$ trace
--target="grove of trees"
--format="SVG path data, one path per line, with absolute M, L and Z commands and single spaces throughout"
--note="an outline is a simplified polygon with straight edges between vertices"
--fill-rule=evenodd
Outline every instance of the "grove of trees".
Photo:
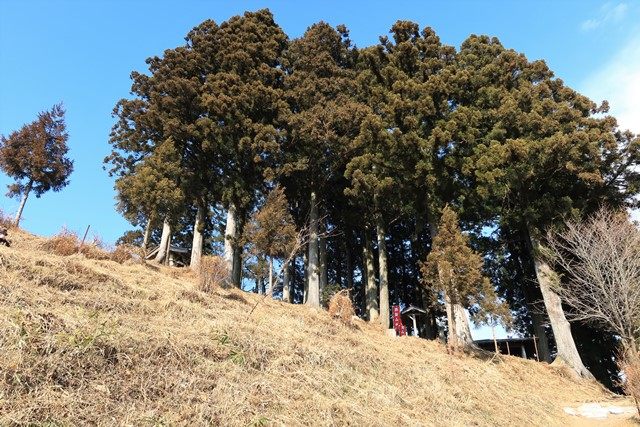
M 421 337 L 436 338 L 438 321 L 448 315 L 450 332 L 462 346 L 471 340 L 466 312 L 487 323 L 504 314 L 518 332 L 538 337 L 540 359 L 560 358 L 584 377 L 593 374 L 610 386 L 616 377 L 614 355 L 616 344 L 607 330 L 591 323 L 572 329 L 565 313 L 574 309 L 564 305 L 551 279 L 553 271 L 543 251 L 545 230 L 569 220 L 583 220 L 603 205 L 615 208 L 631 207 L 639 190 L 640 139 L 618 127 L 605 101 L 600 106 L 564 84 L 541 60 L 532 61 L 489 36 L 470 35 L 458 49 L 443 44 L 433 30 L 408 21 L 397 21 L 375 46 L 355 47 L 346 27 L 315 23 L 299 38 L 289 39 L 267 9 L 232 18 L 220 24 L 207 20 L 188 33 L 185 44 L 148 59 L 149 73 L 132 72 L 132 98 L 120 100 L 114 110 L 115 123 L 109 140 L 114 150 L 105 160 L 116 179 L 118 210 L 134 225 L 143 229 L 144 247 L 153 242 L 161 246 L 157 259 L 162 261 L 171 240 L 192 248 L 191 266 L 197 267 L 202 254 L 221 254 L 227 262 L 229 281 L 239 288 L 252 286 L 246 278 L 263 275 L 267 263 L 272 292 L 288 301 L 320 307 L 322 290 L 331 286 L 350 289 L 359 316 L 389 327 L 391 304 L 411 304 L 429 309 L 419 327 Z M 305 230 L 305 246 L 291 259 L 285 255 L 289 237 L 278 240 L 277 224 L 284 225 L 288 237 Z M 270 222 L 272 214 L 258 214 L 265 202 L 284 219 Z M 274 263 L 284 263 L 282 278 L 273 277 Z

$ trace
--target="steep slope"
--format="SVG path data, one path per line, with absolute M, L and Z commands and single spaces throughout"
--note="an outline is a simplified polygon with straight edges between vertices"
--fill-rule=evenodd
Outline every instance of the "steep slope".
M 594 383 L 580 382 L 547 365 L 515 358 L 448 355 L 441 344 L 418 339 L 386 337 L 379 328 L 360 322 L 350 328 L 330 318 L 326 312 L 265 300 L 249 315 L 259 297 L 236 290 L 219 289 L 210 295 L 197 290 L 196 280 L 188 272 L 139 264 L 121 265 L 111 261 L 89 260 L 80 255 L 60 257 L 39 250 L 41 238 L 18 232 L 13 247 L 0 249 L 0 425 L 29 423 L 123 425 L 187 424 L 238 425 L 524 425 L 559 425 L 571 420 L 563 413 L 563 405 L 603 399 L 610 397 Z

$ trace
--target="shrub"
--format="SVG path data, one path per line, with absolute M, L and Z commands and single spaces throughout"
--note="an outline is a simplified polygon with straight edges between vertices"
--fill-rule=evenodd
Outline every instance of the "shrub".
M 137 247 L 125 244 L 121 244 L 116 246 L 114 250 L 110 254 L 110 258 L 111 260 L 121 264 L 133 259 L 136 258 L 142 259 L 141 249 Z
M 338 284 L 333 283 L 329 283 L 324 286 L 321 290 L 320 300 L 322 307 L 328 308 L 330 303 L 331 298 L 337 293 L 341 291 L 342 287 Z
M 61 256 L 69 256 L 78 252 L 79 244 L 79 240 L 77 234 L 66 229 L 62 229 L 58 234 L 52 237 L 43 243 L 42 248 L 45 250 Z
M 14 224 L 13 221 L 8 214 L 6 214 L 1 208 L 0 210 L 0 227 L 3 227 L 8 229 L 12 228 Z
M 122 249 L 117 248 L 112 253 L 104 249 L 103 244 L 99 238 L 95 237 L 91 241 L 80 246 L 80 240 L 75 232 L 63 228 L 58 234 L 45 241 L 41 248 L 60 256 L 68 256 L 80 253 L 84 255 L 87 259 L 107 260 L 111 259 L 121 263 L 132 257 L 127 253 Z
M 102 260 L 107 260 L 111 259 L 111 253 L 107 251 L 101 247 L 92 242 L 93 243 L 85 244 L 81 247 L 80 251 L 85 257 L 89 259 Z
M 219 256 L 204 256 L 202 258 L 199 273 L 199 288 L 205 292 L 211 292 L 214 288 L 222 285 L 228 277 L 229 274 L 225 260 Z
M 355 314 L 354 308 L 348 290 L 344 289 L 334 294 L 329 301 L 329 308 L 328 310 L 331 317 L 337 318 L 345 324 L 350 326 L 352 323 L 352 319 Z

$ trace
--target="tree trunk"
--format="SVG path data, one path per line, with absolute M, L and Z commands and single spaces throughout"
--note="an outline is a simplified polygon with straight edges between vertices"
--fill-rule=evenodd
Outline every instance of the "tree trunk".
M 152 228 L 152 224 L 153 222 L 151 216 L 150 216 L 148 220 L 144 231 L 143 240 L 141 248 L 144 252 L 145 251 L 147 250 L 151 234 Z
M 190 268 L 193 270 L 198 271 L 200 267 L 202 255 L 203 243 L 203 232 L 205 217 L 205 209 L 202 203 L 198 201 L 197 207 L 197 211 L 193 231 L 192 249 L 191 251 Z
M 283 284 L 282 299 L 284 302 L 291 303 L 291 292 L 290 288 L 291 274 L 291 267 L 292 263 L 287 261 L 286 260 L 282 268 L 283 268 Z
M 554 291 L 553 287 L 558 278 L 547 262 L 541 257 L 539 244 L 533 237 L 529 229 L 529 247 L 534 263 L 536 274 L 542 295 L 544 304 L 547 311 L 557 347 L 557 354 L 556 359 L 565 363 L 575 371 L 580 376 L 586 378 L 593 378 L 593 376 L 583 364 L 571 333 L 570 325 L 565 316 L 561 300 L 558 294 Z
M 29 181 L 25 188 L 24 188 L 22 197 L 16 216 L 14 221 L 15 227 L 19 227 L 19 223 L 21 219 L 24 208 L 33 184 L 33 181 Z
M 319 285 L 321 298 L 327 286 L 328 282 L 327 249 L 327 242 L 325 236 L 321 236 L 319 239 L 319 251 L 320 273 L 320 280 Z
M 545 317 L 543 313 L 541 313 L 542 307 L 536 307 L 537 300 L 534 295 L 534 291 L 529 284 L 523 284 L 523 291 L 529 314 L 531 318 L 534 335 L 538 340 L 537 344 L 538 358 L 540 361 L 551 362 L 551 355 L 549 347 L 549 343 L 546 332 L 545 323 Z
M 459 342 L 461 344 L 464 346 L 469 346 L 473 345 L 473 339 L 471 333 L 470 326 L 467 315 L 466 311 L 462 305 L 458 303 L 454 304 L 453 303 L 455 322 L 456 320 L 456 330 Z
M 423 326 L 423 331 L 421 337 L 432 340 L 437 338 L 438 334 L 437 325 L 433 320 L 434 319 L 434 315 L 433 311 L 430 307 L 431 301 L 427 292 L 424 288 L 420 287 L 418 290 L 419 294 L 418 298 L 422 303 L 422 307 L 427 311 L 426 315 L 422 316 L 421 322 Z
M 350 248 L 347 243 L 345 255 L 345 260 L 346 288 L 352 290 L 349 292 L 353 292 L 353 263 Z
M 170 247 L 171 233 L 171 227 L 167 217 L 163 222 L 163 227 L 162 232 L 161 239 L 158 252 L 155 258 L 155 262 L 161 263 L 165 263 L 165 261 L 168 257 Z
M 459 346 L 459 337 L 456 332 L 458 328 L 456 322 L 455 309 L 454 304 L 452 304 L 446 292 L 445 293 L 445 301 L 446 306 L 447 318 L 449 328 L 448 329 L 447 342 L 448 346 L 456 350 L 457 350 Z
M 168 266 L 171 265 L 172 256 L 171 254 L 171 250 L 172 234 L 169 234 L 166 246 L 165 255 L 163 262 L 163 264 Z
M 234 251 L 232 273 L 232 285 L 241 290 L 242 286 L 242 251 L 243 253 L 242 247 L 236 247 Z
M 533 334 L 537 340 L 537 357 L 539 361 L 551 362 L 551 357 L 548 339 L 545 326 L 546 322 L 546 318 L 542 311 L 542 307 L 536 307 L 537 302 L 541 300 L 541 295 L 538 288 L 534 286 L 535 268 L 532 258 L 525 255 L 521 249 L 523 243 L 528 248 L 528 234 L 524 236 L 520 236 L 520 244 L 516 244 L 516 236 L 509 234 L 509 230 L 505 230 L 507 236 L 510 236 L 508 248 L 511 256 L 515 257 L 516 275 L 519 282 L 532 323 Z
M 309 231 L 310 235 L 308 255 L 308 292 L 306 304 L 312 307 L 320 307 L 320 288 L 319 253 L 318 231 L 319 219 L 318 204 L 316 198 L 316 193 L 312 190 L 310 200 L 310 224 Z
M 269 257 L 269 266 L 268 264 L 269 270 L 269 275 L 268 288 L 267 293 L 269 294 L 273 292 L 274 281 L 273 280 L 273 257 Z
M 235 204 L 231 201 L 227 211 L 224 244 L 224 258 L 229 276 L 229 282 L 238 287 L 235 276 L 237 275 L 236 269 L 237 245 L 236 241 L 237 239 L 237 213 Z
M 375 279 L 374 257 L 370 233 L 368 227 L 365 227 L 365 234 L 364 238 L 365 242 L 363 254 L 366 274 L 366 289 L 365 293 L 366 307 L 366 313 L 370 322 L 377 320 L 379 316 L 378 295 Z
M 362 250 L 361 279 L 361 285 L 362 297 L 361 308 L 362 316 L 365 320 L 369 319 L 369 307 L 368 284 L 367 259 L 366 236 L 366 230 L 365 232 L 365 237 L 362 243 Z
M 303 257 L 303 296 L 302 303 L 306 305 L 308 294 L 309 273 L 308 262 L 308 247 L 304 250 Z
M 457 345 L 469 346 L 473 344 L 468 317 L 464 308 L 460 303 L 455 303 L 451 304 L 445 292 L 445 307 L 447 311 L 447 316 L 450 315 L 449 310 L 453 309 L 452 315 L 454 318 L 455 329 L 451 330 L 451 325 L 449 333 L 453 333 L 454 330 L 457 337 Z M 431 241 L 432 241 L 432 246 L 434 240 L 437 235 L 437 226 L 433 221 L 429 221 Z
M 390 325 L 390 310 L 389 297 L 388 274 L 387 256 L 385 224 L 381 215 L 377 215 L 377 227 L 376 225 L 378 247 L 379 263 L 379 281 L 380 303 L 380 311 L 381 323 L 385 329 L 389 329 Z

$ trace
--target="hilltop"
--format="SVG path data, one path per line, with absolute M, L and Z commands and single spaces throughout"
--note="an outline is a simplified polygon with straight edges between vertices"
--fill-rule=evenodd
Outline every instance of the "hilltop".
M 577 421 L 564 413 L 563 406 L 614 399 L 597 384 L 575 379 L 560 368 L 517 358 L 487 355 L 449 355 L 441 343 L 408 337 L 396 338 L 385 336 L 381 328 L 358 321 L 352 328 L 330 318 L 326 312 L 266 299 L 249 315 L 259 296 L 232 289 L 217 289 L 210 294 L 199 291 L 196 278 L 190 271 L 133 262 L 121 264 L 112 261 L 87 259 L 83 255 L 57 256 L 43 250 L 44 239 L 16 230 L 12 248 L 0 248 L 0 425 L 23 424 L 77 425 L 81 424 L 156 425 L 162 424 L 263 425 L 559 425 Z

